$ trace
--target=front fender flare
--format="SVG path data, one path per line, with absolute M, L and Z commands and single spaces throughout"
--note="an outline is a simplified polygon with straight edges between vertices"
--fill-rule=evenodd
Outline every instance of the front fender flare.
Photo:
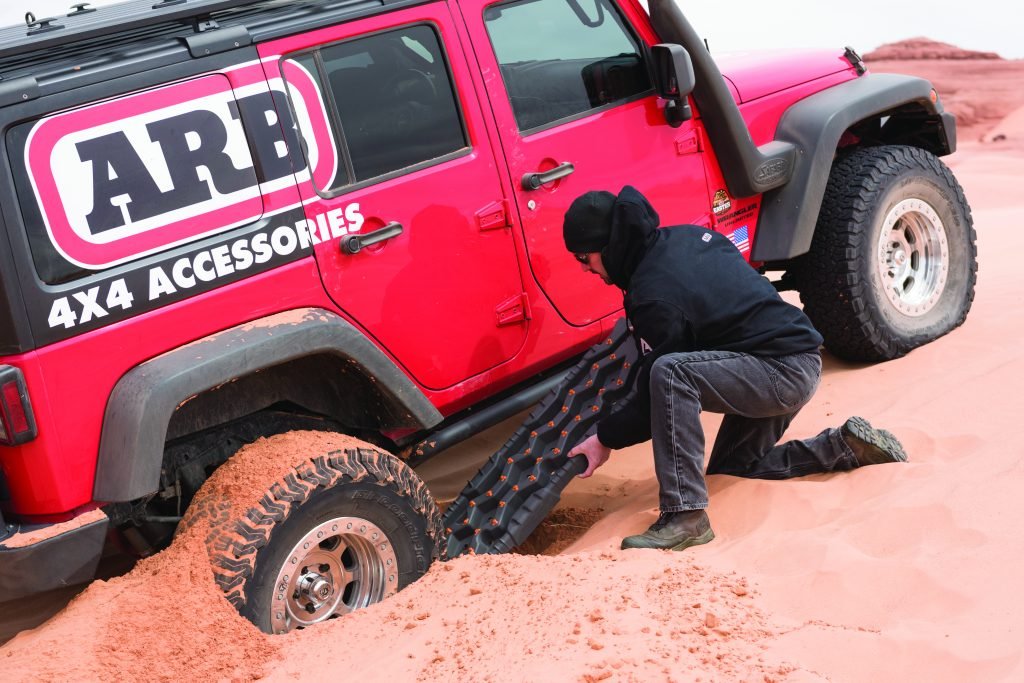
M 776 132 L 775 140 L 792 143 L 798 150 L 796 168 L 788 184 L 764 194 L 751 260 L 759 262 L 782 261 L 807 253 L 810 247 L 834 157 L 841 137 L 852 126 L 869 118 L 881 116 L 904 105 L 912 104 L 924 110 L 929 118 L 934 118 L 941 130 L 936 152 L 940 155 L 952 153 L 956 149 L 955 118 L 931 98 L 932 84 L 925 79 L 895 74 L 868 74 L 863 77 L 836 85 L 797 102 L 784 113 Z
M 331 353 L 361 367 L 373 380 L 395 421 L 394 427 L 428 428 L 442 421 L 441 414 L 403 372 L 359 330 L 339 316 L 323 309 L 305 308 L 276 314 L 219 332 L 163 354 L 133 368 L 118 381 L 110 395 L 105 412 L 94 487 L 94 500 L 113 502 L 133 500 L 157 491 L 168 424 L 176 409 L 192 397 L 245 375 L 310 355 Z

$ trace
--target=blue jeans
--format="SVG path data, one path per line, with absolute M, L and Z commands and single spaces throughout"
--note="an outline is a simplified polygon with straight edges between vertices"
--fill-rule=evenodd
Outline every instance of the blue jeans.
M 662 513 L 707 508 L 708 496 L 704 473 L 705 436 L 699 418 L 702 410 L 725 414 L 707 466 L 707 473 L 766 479 L 784 479 L 808 474 L 849 470 L 857 466 L 854 454 L 842 439 L 838 428 L 829 428 L 812 438 L 776 444 L 798 412 L 812 397 L 820 381 L 821 359 L 817 351 L 774 357 L 760 357 L 726 350 L 668 354 L 656 360 L 650 374 L 651 421 L 655 468 L 660 488 L 660 506 Z

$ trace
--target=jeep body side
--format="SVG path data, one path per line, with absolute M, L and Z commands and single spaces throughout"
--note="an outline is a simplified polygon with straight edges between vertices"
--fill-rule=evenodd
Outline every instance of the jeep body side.
M 321 429 L 353 435 L 414 463 L 528 405 L 556 382 L 562 369 L 609 332 L 622 311 L 619 293 L 595 287 L 561 245 L 561 218 L 572 199 L 586 190 L 634 185 L 649 197 L 666 225 L 692 222 L 725 233 L 752 264 L 828 289 L 806 253 L 829 248 L 814 241 L 833 161 L 861 149 L 921 149 L 940 156 L 955 149 L 955 127 L 925 80 L 868 74 L 852 50 L 714 63 L 677 7 L 657 0 L 649 13 L 635 0 L 451 0 L 386 2 L 194 2 L 151 9 L 151 2 L 126 3 L 126 15 L 67 16 L 61 30 L 0 30 L 0 241 L 0 376 L 7 443 L 0 450 L 0 600 L 90 578 L 108 535 L 142 555 L 165 543 L 204 480 L 245 442 L 293 429 Z M 669 124 L 651 61 L 655 44 L 682 44 L 697 76 L 692 96 L 675 98 L 691 112 Z M 938 323 L 913 339 L 920 344 L 949 330 Z M 900 355 L 914 345 L 867 353 Z

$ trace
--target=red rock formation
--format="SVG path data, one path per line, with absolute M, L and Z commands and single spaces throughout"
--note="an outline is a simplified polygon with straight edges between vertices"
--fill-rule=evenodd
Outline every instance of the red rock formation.
M 949 44 L 922 37 L 918 37 L 883 45 L 864 56 L 865 61 L 900 60 L 1003 60 L 997 53 L 966 50 Z

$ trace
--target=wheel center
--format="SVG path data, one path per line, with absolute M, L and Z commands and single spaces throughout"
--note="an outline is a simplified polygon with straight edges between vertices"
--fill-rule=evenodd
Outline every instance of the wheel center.
M 893 260 L 896 266 L 903 266 L 907 261 L 907 257 L 906 252 L 902 249 L 897 249 L 893 256 Z
M 316 572 L 309 572 L 301 577 L 298 582 L 297 586 L 300 596 L 311 603 L 316 609 L 326 603 L 333 593 L 333 586 L 331 582 Z

